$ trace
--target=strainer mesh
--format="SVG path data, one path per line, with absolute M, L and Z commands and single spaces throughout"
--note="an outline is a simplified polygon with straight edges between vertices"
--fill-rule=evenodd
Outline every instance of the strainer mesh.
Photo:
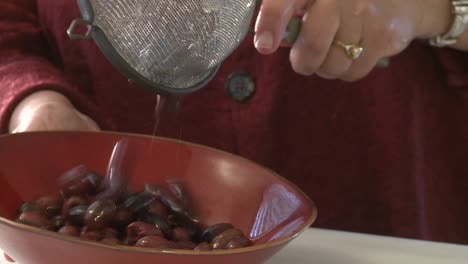
M 240 43 L 248 30 L 255 7 L 255 0 L 111 0 L 92 0 L 91 4 L 94 12 L 94 25 L 99 27 L 105 34 L 114 48 L 125 61 L 137 72 L 157 85 L 161 85 L 174 89 L 181 89 L 188 88 L 204 80 L 212 70 L 222 62 Z

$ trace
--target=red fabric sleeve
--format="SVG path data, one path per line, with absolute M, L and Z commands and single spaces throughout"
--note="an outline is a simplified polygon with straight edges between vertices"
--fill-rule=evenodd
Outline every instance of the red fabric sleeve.
M 7 133 L 9 121 L 11 115 L 16 105 L 24 98 L 34 92 L 45 89 L 58 91 L 68 97 L 79 110 L 90 116 L 99 123 L 99 118 L 93 113 L 97 113 L 96 108 L 89 99 L 80 93 L 79 88 L 73 86 L 66 81 L 59 69 L 55 68 L 48 59 L 49 52 L 46 41 L 43 38 L 36 13 L 35 0 L 0 0 L 0 133 Z

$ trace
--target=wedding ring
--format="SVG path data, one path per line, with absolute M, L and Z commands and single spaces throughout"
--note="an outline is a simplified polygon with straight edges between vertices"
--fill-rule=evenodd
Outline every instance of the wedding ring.
M 346 44 L 340 41 L 336 41 L 335 44 L 343 48 L 347 56 L 352 60 L 356 60 L 360 58 L 364 50 L 363 47 L 360 46 L 355 44 Z

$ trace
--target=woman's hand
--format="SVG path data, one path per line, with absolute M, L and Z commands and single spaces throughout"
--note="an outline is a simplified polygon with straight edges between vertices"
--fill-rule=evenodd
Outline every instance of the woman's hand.
M 78 111 L 65 96 L 53 91 L 41 91 L 33 94 L 24 99 L 15 109 L 11 118 L 9 126 L 10 133 L 14 133 L 32 131 L 57 130 L 89 130 L 94 131 L 99 130 L 98 125 L 92 119 Z
M 341 79 L 347 81 L 354 81 L 365 77 L 375 66 L 380 59 L 398 54 L 404 50 L 414 39 L 432 37 L 446 32 L 451 24 L 452 20 L 450 0 L 263 0 L 257 22 L 255 44 L 258 51 L 264 54 L 271 54 L 277 50 L 288 23 L 294 15 L 303 15 L 303 25 L 299 36 L 290 53 L 290 59 L 293 69 L 298 73 L 304 75 L 317 74 L 326 79 Z M 346 45 L 355 45 L 362 48 L 362 53 L 360 57 L 355 59 L 347 55 L 344 48 L 340 43 Z

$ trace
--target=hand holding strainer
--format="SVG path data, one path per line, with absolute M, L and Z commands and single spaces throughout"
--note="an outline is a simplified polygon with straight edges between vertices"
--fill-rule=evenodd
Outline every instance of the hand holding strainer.
M 249 0 L 99 0 L 77 0 L 83 17 L 73 21 L 67 33 L 72 40 L 87 39 L 93 38 L 103 53 L 118 70 L 129 79 L 142 86 L 163 95 L 172 94 L 188 94 L 201 88 L 213 78 L 222 62 L 238 47 L 248 33 L 257 3 L 262 1 Z M 294 43 L 300 32 L 301 24 L 301 18 L 293 18 L 288 25 L 284 41 L 290 44 Z M 87 26 L 88 31 L 84 34 L 74 33 L 79 25 Z
M 239 45 L 248 33 L 257 2 L 256 0 L 166 0 L 162 1 L 148 0 L 77 0 L 83 17 L 73 21 L 68 31 L 68 35 L 72 40 L 87 39 L 93 38 L 96 43 L 104 54 L 121 73 L 131 80 L 142 86 L 162 94 L 183 94 L 190 93 L 202 87 L 214 77 L 220 65 Z M 79 25 L 85 25 L 88 29 L 85 34 L 74 33 Z M 295 26 L 301 25 L 296 21 Z

